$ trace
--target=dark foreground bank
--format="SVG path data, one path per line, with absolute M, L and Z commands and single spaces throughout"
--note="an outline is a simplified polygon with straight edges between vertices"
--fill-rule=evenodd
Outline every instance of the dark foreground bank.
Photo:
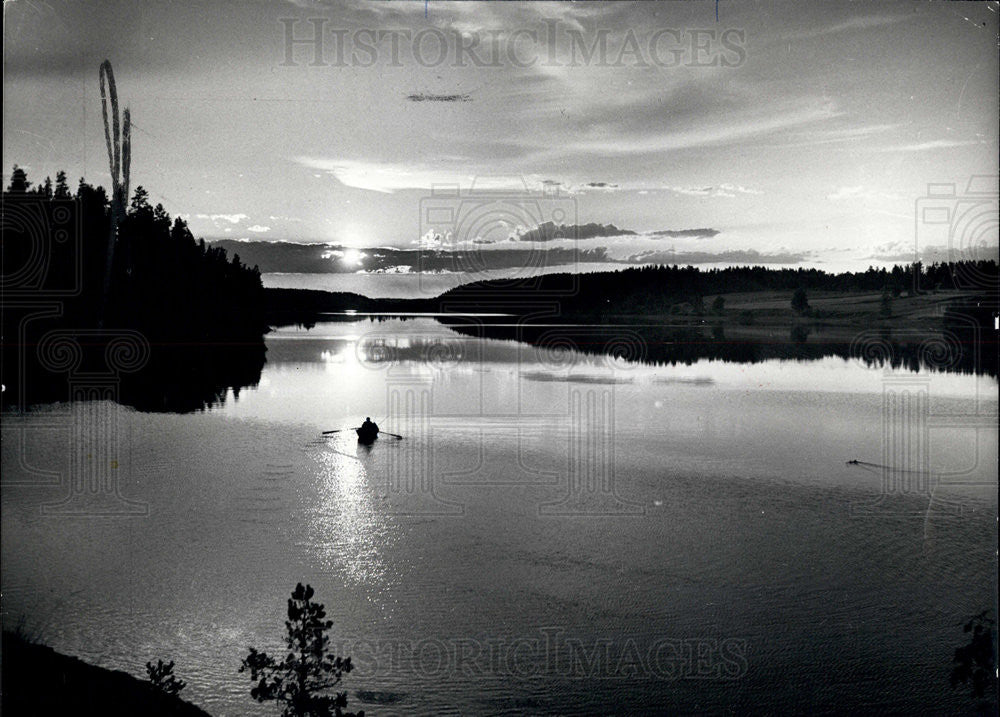
M 182 699 L 160 692 L 150 684 L 120 671 L 109 670 L 85 663 L 80 659 L 63 655 L 46 646 L 35 644 L 12 632 L 4 631 L 2 641 L 2 714 L 8 717 L 60 715 L 101 715 L 131 717 L 138 715 L 158 716 L 207 717 L 208 713 Z

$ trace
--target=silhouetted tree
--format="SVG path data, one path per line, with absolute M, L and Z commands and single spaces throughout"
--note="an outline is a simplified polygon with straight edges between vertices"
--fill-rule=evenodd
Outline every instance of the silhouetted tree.
M 7 189 L 7 191 L 13 194 L 23 194 L 27 192 L 31 184 L 27 179 L 26 172 L 21 168 L 15 164 L 12 171 L 11 178 L 11 182 Z
M 806 292 L 804 287 L 800 287 L 795 290 L 791 300 L 791 306 L 794 311 L 799 314 L 805 313 L 809 308 Z
M 725 300 L 722 296 L 718 296 L 713 300 L 712 307 L 712 312 L 717 315 L 719 315 L 723 313 L 725 305 Z
M 913 293 L 919 294 L 923 285 L 923 263 L 918 260 L 911 265 L 912 283 Z
M 173 673 L 174 661 L 165 664 L 160 658 L 155 666 L 150 662 L 146 662 L 146 669 L 148 677 L 153 686 L 159 690 L 169 695 L 176 696 L 186 686 L 186 682 L 177 678 Z
M 56 180 L 54 192 L 54 197 L 60 199 L 67 199 L 72 196 L 67 183 L 67 176 L 65 171 L 59 171 L 56 175 Z
M 135 189 L 129 208 L 131 212 L 139 212 L 149 208 L 149 195 L 147 190 L 139 184 Z
M 969 644 L 955 649 L 954 665 L 950 680 L 953 688 L 960 684 L 971 683 L 972 694 L 981 700 L 986 694 L 987 688 L 994 694 L 996 689 L 995 636 L 994 621 L 987 617 L 988 611 L 984 611 L 969 619 L 963 626 L 963 631 L 971 635 Z
M 251 696 L 259 702 L 274 701 L 283 705 L 282 717 L 354 717 L 345 711 L 347 704 L 347 693 L 326 694 L 341 682 L 342 675 L 352 670 L 350 658 L 335 657 L 327 653 L 329 639 L 325 634 L 332 626 L 332 621 L 327 620 L 324 605 L 311 601 L 315 591 L 309 586 L 298 583 L 288 602 L 285 640 L 288 652 L 283 658 L 279 659 L 250 647 L 248 656 L 242 662 L 239 672 L 249 671 L 251 679 L 257 683 L 251 690 Z M 355 717 L 363 717 L 363 710 Z

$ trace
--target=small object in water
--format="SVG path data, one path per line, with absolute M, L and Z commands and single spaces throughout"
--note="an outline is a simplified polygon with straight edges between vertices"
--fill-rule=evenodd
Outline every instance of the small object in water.
M 859 464 L 859 461 L 856 459 L 848 461 L 847 460 L 847 464 L 850 465 L 855 465 Z

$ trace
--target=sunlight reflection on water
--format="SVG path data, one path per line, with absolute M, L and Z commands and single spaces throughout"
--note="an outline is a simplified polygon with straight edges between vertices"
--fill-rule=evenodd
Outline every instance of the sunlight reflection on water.
M 316 504 L 308 510 L 309 528 L 318 554 L 326 566 L 344 573 L 345 577 L 357 584 L 376 588 L 384 584 L 389 577 L 384 553 L 392 549 L 398 537 L 398 529 L 393 529 L 388 516 L 378 510 L 378 493 L 374 485 L 373 456 L 365 447 L 347 439 L 330 441 L 330 446 L 322 448 L 314 458 L 319 464 Z M 346 451 L 356 445 L 355 455 Z

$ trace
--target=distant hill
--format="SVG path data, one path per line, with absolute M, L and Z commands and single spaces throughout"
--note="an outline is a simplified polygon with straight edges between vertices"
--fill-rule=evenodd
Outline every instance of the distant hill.
M 833 274 L 817 269 L 775 269 L 759 266 L 739 266 L 705 271 L 692 266 L 652 266 L 624 269 L 620 271 L 573 274 L 553 274 L 521 280 L 487 280 L 463 285 L 445 292 L 437 301 L 459 309 L 488 305 L 495 309 L 548 298 L 558 300 L 561 315 L 584 317 L 599 314 L 666 314 L 673 306 L 686 303 L 697 306 L 703 297 L 738 292 L 783 291 L 792 292 L 798 289 L 853 292 L 887 292 L 891 296 L 903 293 L 976 288 L 967 286 L 970 276 L 987 291 L 997 292 L 998 269 L 996 261 L 976 261 L 924 266 L 920 264 Z

